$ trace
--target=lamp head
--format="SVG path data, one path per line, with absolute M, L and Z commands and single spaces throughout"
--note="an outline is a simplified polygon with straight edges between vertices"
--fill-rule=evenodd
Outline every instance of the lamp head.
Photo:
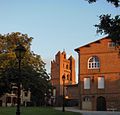
M 24 56 L 26 51 L 25 47 L 20 44 L 16 47 L 15 51 L 16 57 L 18 60 L 24 59 L 23 58 Z

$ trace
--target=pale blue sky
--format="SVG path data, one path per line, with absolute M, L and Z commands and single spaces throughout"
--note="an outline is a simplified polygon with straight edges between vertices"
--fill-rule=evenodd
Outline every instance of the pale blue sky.
M 63 51 L 64 48 L 65 50 L 68 55 L 73 55 L 75 58 L 77 63 L 77 53 L 73 50 L 76 48 L 93 41 L 98 39 L 102 37 L 101 36 L 96 34 L 96 28 L 92 25 L 98 24 L 99 20 L 98 16 L 102 14 L 110 14 L 110 12 L 113 16 L 119 14 L 120 14 L 120 8 L 116 8 L 110 4 L 103 2 L 107 0 L 98 0 L 99 2 L 93 4 L 89 4 L 84 0 L 0 0 L 0 32 L 1 34 L 5 34 L 13 32 L 20 32 L 24 34 L 28 34 L 29 36 L 34 38 L 32 43 L 32 47 L 31 50 L 38 54 L 42 56 L 43 60 L 47 63 L 46 67 L 49 73 L 50 71 L 50 61 L 54 59 L 55 54 L 59 51 Z

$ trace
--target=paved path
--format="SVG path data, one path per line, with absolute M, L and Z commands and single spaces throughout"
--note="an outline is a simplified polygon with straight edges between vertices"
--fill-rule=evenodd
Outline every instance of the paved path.
M 72 107 L 65 107 L 65 111 L 69 111 L 82 113 L 82 115 L 120 115 L 120 112 L 108 111 L 86 111 L 80 110 L 76 108 Z M 55 107 L 55 109 L 60 110 L 62 111 L 62 107 Z

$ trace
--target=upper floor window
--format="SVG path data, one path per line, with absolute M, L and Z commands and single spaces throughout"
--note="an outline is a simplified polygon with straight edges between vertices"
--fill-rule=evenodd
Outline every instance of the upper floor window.
M 88 69 L 99 69 L 100 67 L 100 62 L 98 57 L 96 56 L 92 56 L 94 57 L 90 57 L 88 60 Z
M 108 47 L 110 48 L 114 48 L 117 44 L 114 42 L 108 42 Z
M 84 78 L 84 89 L 90 89 L 90 78 Z
M 66 69 L 68 69 L 68 63 L 66 66 Z
M 64 53 L 64 59 L 66 59 L 66 55 Z
M 104 86 L 105 82 L 104 77 L 98 77 L 98 89 L 104 89 Z

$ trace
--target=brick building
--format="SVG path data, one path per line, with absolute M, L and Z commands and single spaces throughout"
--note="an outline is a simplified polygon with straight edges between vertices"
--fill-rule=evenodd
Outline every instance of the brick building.
M 77 92 L 78 90 L 78 88 L 77 85 L 74 84 L 76 84 L 75 68 L 75 61 L 73 57 L 71 55 L 67 60 L 66 56 L 66 52 L 64 50 L 61 54 L 60 50 L 55 56 L 55 60 L 51 61 L 51 82 L 53 86 L 54 87 L 56 88 L 56 92 L 54 93 L 56 98 L 56 103 L 57 105 L 61 105 L 62 103 L 61 98 L 62 100 L 63 90 L 63 83 L 62 76 L 65 75 L 65 93 L 66 99 L 72 99 L 72 96 L 69 95 L 69 90 L 71 90 L 70 86 L 74 85 L 74 87 L 77 87 L 77 88 L 74 88 L 73 91 L 73 92 Z M 74 93 L 77 94 L 79 93 Z M 70 87 L 67 87 L 68 86 Z
M 86 110 L 120 110 L 120 56 L 119 51 L 114 42 L 112 42 L 109 38 L 105 37 L 106 38 L 103 38 L 88 44 L 83 46 L 76 49 L 75 50 L 78 54 L 78 60 L 79 70 L 78 68 L 79 74 L 78 72 L 79 83 L 80 101 L 80 105 L 81 109 Z

